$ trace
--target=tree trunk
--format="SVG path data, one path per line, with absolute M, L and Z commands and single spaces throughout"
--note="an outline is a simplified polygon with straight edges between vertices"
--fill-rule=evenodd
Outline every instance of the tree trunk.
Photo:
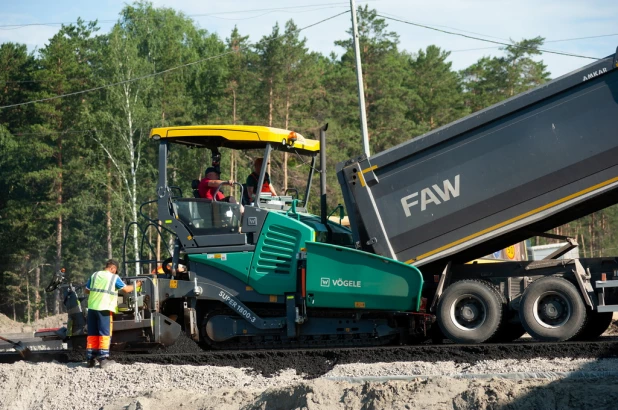
M 233 97 L 233 125 L 236 125 L 236 94 L 235 89 L 232 89 Z
M 56 234 L 56 257 L 55 264 L 56 270 L 60 270 L 62 261 L 62 238 L 63 216 L 62 208 L 63 202 L 63 188 L 62 157 L 62 137 L 59 135 L 58 144 L 58 155 L 57 160 L 59 171 L 57 186 L 57 199 L 56 203 L 60 211 L 57 219 L 56 226 L 57 231 Z M 54 314 L 60 314 L 60 292 L 56 290 L 55 295 Z
M 235 166 L 235 151 L 231 150 L 230 180 L 231 179 L 235 181 L 237 180 L 235 173 L 237 173 L 237 170 Z M 236 125 L 236 93 L 234 88 L 232 88 L 233 100 L 233 124 Z M 233 195 L 236 196 L 238 186 L 235 185 L 232 187 Z M 239 202 L 242 202 L 242 198 L 240 198 Z
M 111 214 L 112 208 L 112 188 L 111 161 L 108 157 L 107 164 L 107 180 L 108 184 L 106 201 L 107 203 L 106 219 L 107 237 L 107 254 L 109 260 L 113 257 L 112 240 L 112 218 Z
M 273 79 L 272 76 L 269 80 L 270 87 L 269 88 L 269 127 L 272 127 L 273 121 L 273 104 L 274 106 L 273 97 Z M 270 176 L 271 172 L 271 166 L 270 164 L 271 160 L 269 159 L 267 166 L 267 171 Z M 258 193 L 260 188 L 261 187 L 258 187 Z
M 34 317 L 34 321 L 38 321 L 40 318 L 40 304 L 41 300 L 40 293 L 40 282 L 41 270 L 41 266 L 37 266 L 35 270 L 34 286 L 35 296 L 35 304 Z
M 48 296 L 46 292 L 43 296 L 44 306 L 44 312 L 43 316 L 46 317 L 50 314 L 49 313 Z
M 60 312 L 61 301 L 60 298 L 60 292 L 57 288 L 54 292 L 54 311 L 53 309 L 54 315 L 58 315 Z
M 31 310 L 32 312 L 31 306 L 30 293 L 29 278 L 29 274 L 27 269 L 27 265 L 25 270 L 26 288 L 26 297 L 27 301 L 26 310 L 27 319 L 26 321 L 29 325 L 31 322 Z
M 139 275 L 141 269 L 139 259 L 140 261 L 140 255 L 138 232 L 139 233 L 138 227 L 135 223 L 133 226 L 134 245 L 135 263 L 135 276 Z M 136 189 L 137 185 L 137 181 L 135 172 L 132 172 L 132 188 L 131 209 L 132 221 L 137 222 L 138 215 L 137 214 L 137 194 Z

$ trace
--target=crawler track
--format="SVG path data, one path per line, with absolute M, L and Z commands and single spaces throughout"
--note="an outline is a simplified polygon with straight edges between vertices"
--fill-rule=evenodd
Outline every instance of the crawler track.
M 183 344 L 188 349 L 195 349 L 188 343 L 180 343 L 180 348 L 141 354 L 114 352 L 111 357 L 121 364 L 144 363 L 179 365 L 205 365 L 243 367 L 266 376 L 271 376 L 284 369 L 291 368 L 305 374 L 307 378 L 317 377 L 327 372 L 336 364 L 408 361 L 453 361 L 463 363 L 473 363 L 480 360 L 497 359 L 570 358 L 618 358 L 618 337 L 606 337 L 593 342 L 540 343 L 528 341 L 504 344 L 458 345 L 454 344 L 348 348 L 241 351 L 209 351 L 195 350 L 188 352 L 182 352 Z M 85 360 L 81 353 L 56 351 L 48 351 L 34 354 L 32 361 L 56 361 L 65 363 Z M 22 359 L 16 354 L 0 354 L 0 363 L 11 363 Z

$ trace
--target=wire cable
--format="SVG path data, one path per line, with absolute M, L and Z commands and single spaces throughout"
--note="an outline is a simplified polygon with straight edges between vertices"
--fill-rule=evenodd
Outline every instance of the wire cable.
M 607 37 L 618 36 L 618 32 L 614 34 L 611 34 L 591 36 L 584 37 L 572 38 L 553 40 L 545 40 L 544 43 L 555 43 L 560 42 L 575 41 L 587 39 L 602 38 Z M 450 50 L 451 53 L 459 52 L 474 51 L 490 49 L 494 49 L 501 48 L 501 46 L 490 46 L 492 47 L 470 48 L 468 49 Z
M 198 17 L 215 17 L 219 15 L 264 12 L 266 13 L 251 17 L 235 19 L 225 19 L 228 20 L 242 20 L 256 18 L 275 12 L 289 12 L 294 13 L 315 11 L 327 8 L 344 7 L 349 7 L 349 2 L 338 2 L 336 3 L 326 3 L 292 6 L 270 8 L 228 11 L 200 14 L 193 14 L 183 15 L 183 17 L 191 18 Z M 11 30 L 33 26 L 48 26 L 73 24 L 77 22 L 73 21 L 70 22 L 31 23 L 0 25 L 0 30 Z M 98 20 L 85 20 L 84 23 L 97 23 L 102 24 L 115 23 L 119 20 Z M 159 16 L 155 18 L 139 18 L 140 21 L 149 20 L 158 20 Z M 358 2 L 358 4 L 367 3 L 377 0 L 366 0 Z M 301 10 L 307 8 L 310 10 Z M 331 6 L 329 7 L 321 7 L 323 6 Z
M 188 63 L 157 72 L 129 79 L 88 89 L 60 95 L 19 103 L 2 106 L 0 106 L 0 110 L 37 103 L 44 102 L 71 96 L 83 94 L 99 90 L 140 80 L 153 77 L 173 71 L 182 68 L 195 65 L 207 61 L 220 58 L 228 55 L 237 53 L 238 51 L 246 49 L 253 45 L 247 45 L 236 50 L 232 50 Z M 304 30 L 315 26 L 350 12 L 351 11 L 347 10 L 337 14 L 296 30 L 296 32 L 300 32 Z M 285 35 L 281 35 L 270 40 L 272 41 Z
M 459 36 L 480 41 L 482 41 L 500 45 L 518 48 L 529 48 L 531 47 L 520 46 L 512 44 L 481 38 L 459 33 L 451 32 L 433 27 L 407 21 L 392 17 L 384 16 L 386 15 L 377 14 L 377 16 L 390 20 L 397 21 L 406 24 L 428 29 L 431 30 L 441 32 L 446 34 Z M 533 49 L 543 53 L 547 53 L 581 58 L 596 60 L 600 60 L 601 58 L 585 56 L 576 54 L 543 49 L 537 48 Z

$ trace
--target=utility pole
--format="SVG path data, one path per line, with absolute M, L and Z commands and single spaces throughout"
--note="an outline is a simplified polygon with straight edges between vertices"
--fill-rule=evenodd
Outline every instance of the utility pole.
M 368 158 L 370 154 L 368 134 L 366 112 L 365 108 L 364 89 L 362 74 L 362 69 L 359 42 L 359 36 L 357 26 L 356 7 L 355 0 L 350 0 L 352 19 L 352 25 L 353 31 L 356 66 L 358 89 L 361 126 L 361 130 L 364 152 Z

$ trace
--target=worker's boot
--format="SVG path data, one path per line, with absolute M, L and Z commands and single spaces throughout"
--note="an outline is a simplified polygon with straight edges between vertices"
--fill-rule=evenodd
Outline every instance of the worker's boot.
M 116 363 L 116 362 L 110 359 L 106 358 L 101 360 L 100 361 L 100 367 L 103 369 L 107 368 L 109 366 Z
M 90 359 L 89 361 L 88 359 L 87 366 L 88 368 L 92 368 L 96 366 L 96 359 Z

